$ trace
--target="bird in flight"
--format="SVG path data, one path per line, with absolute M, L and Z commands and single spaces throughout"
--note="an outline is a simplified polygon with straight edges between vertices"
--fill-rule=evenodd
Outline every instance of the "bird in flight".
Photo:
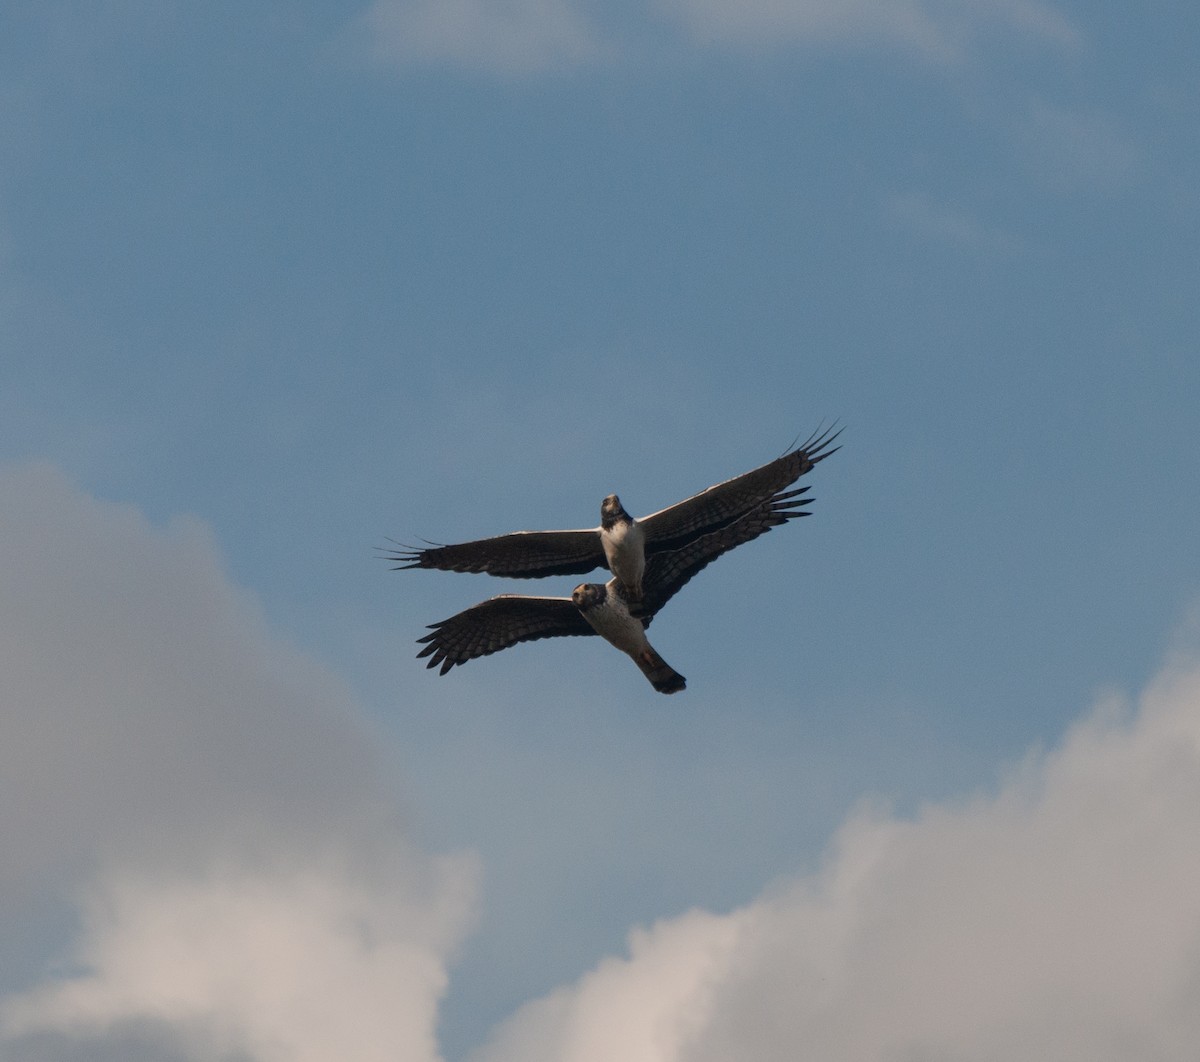
M 830 446 L 841 432 L 831 429 L 818 432 L 802 444 L 761 467 L 708 488 L 676 504 L 636 520 L 627 513 L 616 494 L 610 494 L 601 502 L 601 526 L 589 529 L 516 532 L 452 545 L 431 544 L 428 548 L 405 548 L 390 555 L 398 570 L 418 568 L 481 573 L 514 578 L 532 578 L 560 574 L 582 574 L 602 566 L 608 568 L 620 584 L 626 601 L 639 602 L 644 592 L 644 575 L 649 557 L 679 549 L 712 532 L 725 529 L 812 470 L 813 466 L 837 450 Z
M 723 526 L 699 535 L 674 550 L 654 552 L 645 562 L 641 596 L 635 600 L 617 575 L 604 584 L 584 583 L 576 587 L 571 597 L 544 597 L 506 594 L 491 598 L 431 626 L 431 633 L 418 640 L 425 645 L 417 657 L 428 657 L 427 668 L 439 667 L 443 676 L 453 667 L 523 642 L 552 637 L 598 634 L 631 657 L 657 691 L 669 694 L 685 689 L 686 679 L 663 660 L 646 639 L 645 629 L 670 599 L 696 574 L 720 555 L 790 520 L 808 515 L 808 487 L 776 492 Z
M 633 659 L 657 691 L 670 694 L 685 689 L 686 680 L 660 657 L 647 640 L 645 630 L 659 610 L 697 573 L 715 558 L 789 520 L 807 515 L 807 487 L 786 489 L 839 447 L 831 446 L 841 431 L 829 428 L 773 461 L 641 519 L 630 518 L 615 493 L 603 499 L 598 529 L 518 532 L 454 545 L 437 545 L 390 554 L 398 569 L 425 568 L 526 578 L 586 572 L 603 565 L 613 573 L 608 583 L 580 583 L 569 598 L 506 594 L 493 597 L 429 627 L 433 632 L 418 640 L 424 647 L 417 655 L 445 675 L 452 667 L 522 642 L 550 637 L 599 634 Z

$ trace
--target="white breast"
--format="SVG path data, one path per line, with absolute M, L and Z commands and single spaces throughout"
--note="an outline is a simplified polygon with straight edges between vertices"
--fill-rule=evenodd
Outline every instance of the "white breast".
M 645 565 L 645 555 L 644 551 L 645 535 L 641 525 L 635 520 L 628 523 L 622 522 L 602 533 L 602 543 L 610 571 L 626 586 L 635 592 L 635 596 L 639 596 Z
M 604 601 L 583 613 L 585 618 L 599 634 L 620 650 L 635 656 L 649 645 L 641 621 L 631 615 L 625 602 L 622 598 L 614 580 L 609 582 Z

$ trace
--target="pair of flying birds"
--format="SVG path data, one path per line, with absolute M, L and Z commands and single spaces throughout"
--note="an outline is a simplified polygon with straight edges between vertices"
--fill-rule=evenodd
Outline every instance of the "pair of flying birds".
M 444 674 L 455 666 L 523 642 L 549 637 L 599 634 L 631 657 L 658 692 L 670 694 L 685 689 L 686 680 L 652 649 L 644 631 L 658 612 L 697 573 L 722 554 L 794 518 L 808 515 L 807 487 L 787 489 L 838 447 L 830 447 L 841 431 L 823 431 L 766 465 L 718 484 L 639 520 L 629 516 L 615 493 L 603 499 L 599 528 L 551 531 L 524 531 L 458 544 L 406 549 L 389 555 L 399 569 L 423 568 L 523 578 L 588 572 L 603 565 L 613 573 L 608 582 L 579 584 L 570 598 L 505 594 L 491 598 L 433 625 L 418 656 Z

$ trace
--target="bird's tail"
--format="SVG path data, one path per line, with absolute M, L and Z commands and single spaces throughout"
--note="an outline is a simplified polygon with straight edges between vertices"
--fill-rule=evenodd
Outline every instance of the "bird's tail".
M 665 662 L 653 648 L 648 646 L 634 657 L 635 661 L 657 691 L 666 694 L 673 694 L 686 688 L 686 679 Z

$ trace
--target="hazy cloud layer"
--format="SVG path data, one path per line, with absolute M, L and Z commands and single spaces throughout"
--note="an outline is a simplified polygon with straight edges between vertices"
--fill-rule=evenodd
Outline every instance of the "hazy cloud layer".
M 988 224 L 969 211 L 939 201 L 920 193 L 893 194 L 885 199 L 884 210 L 890 218 L 904 227 L 936 241 L 982 252 L 999 253 L 1016 251 L 1022 249 L 1022 241 L 999 227 Z
M 474 874 L 468 861 L 425 856 L 410 845 L 373 735 L 341 685 L 319 666 L 271 637 L 252 598 L 230 585 L 203 527 L 186 520 L 155 529 L 134 509 L 86 498 L 48 465 L 0 469 L 0 659 L 0 701 L 5 739 L 0 745 L 0 911 L 8 925 L 18 924 L 31 903 L 53 893 L 78 906 L 82 932 L 59 968 L 0 1008 L 7 1057 L 137 1057 L 138 1044 L 154 1057 L 313 1060 L 333 1057 L 434 1059 L 436 1005 L 446 985 L 446 960 L 469 921 Z
M 1073 45 L 1077 36 L 1068 21 L 1048 6 L 1022 0 L 997 0 L 934 2 L 927 0 L 707 0 L 658 0 L 656 8 L 697 43 L 767 46 L 807 42 L 879 43 L 910 48 L 944 59 L 958 55 L 966 43 L 987 27 L 1002 25 L 1029 37 Z
M 722 917 L 693 913 L 633 935 L 628 958 L 607 960 L 577 983 L 521 1009 L 474 1062 L 595 1062 L 615 1058 L 652 1062 L 818 1058 L 829 1061 L 1045 1059 L 1105 1062 L 1142 1058 L 1187 1062 L 1200 1041 L 1200 735 L 1200 670 L 1174 666 L 1148 691 L 1133 715 L 1115 700 L 1102 702 L 1051 754 L 1030 756 L 995 793 L 951 806 L 930 806 L 910 822 L 866 811 L 842 828 L 821 875 L 776 887 L 747 908 Z
M 525 74 L 567 67 L 596 60 L 607 50 L 598 28 L 571 0 L 377 0 L 360 18 L 355 34 L 374 61 L 384 64 L 442 63 L 504 75 Z
M 1069 21 L 1049 6 L 1028 0 L 669 0 L 611 8 L 578 0 L 376 0 L 356 22 L 357 45 L 380 64 L 443 63 L 491 73 L 524 74 L 590 63 L 626 52 L 644 54 L 646 41 L 673 41 L 691 48 L 774 49 L 808 43 L 902 47 L 939 60 L 958 59 L 973 39 L 999 25 L 1030 39 L 1073 46 L 1079 37 Z
M 1014 146 L 1030 171 L 1050 186 L 1064 193 L 1073 194 L 1083 191 L 1102 196 L 1121 192 L 1136 182 L 1145 166 L 1144 153 L 1132 132 L 1124 128 L 1113 118 L 1099 111 L 1077 111 L 1034 99 L 1014 130 Z

